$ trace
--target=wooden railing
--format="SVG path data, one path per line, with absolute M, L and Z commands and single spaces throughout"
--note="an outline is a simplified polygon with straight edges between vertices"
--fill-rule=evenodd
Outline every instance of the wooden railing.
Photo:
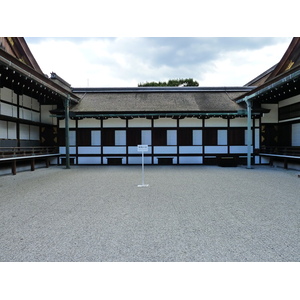
M 57 147 L 43 146 L 39 146 L 35 147 L 0 147 L 0 159 L 3 158 L 11 158 L 29 156 L 34 156 L 52 154 L 58 153 L 58 151 Z
M 260 148 L 260 153 L 265 154 L 272 154 L 280 156 L 299 156 L 300 158 L 300 146 L 264 146 Z

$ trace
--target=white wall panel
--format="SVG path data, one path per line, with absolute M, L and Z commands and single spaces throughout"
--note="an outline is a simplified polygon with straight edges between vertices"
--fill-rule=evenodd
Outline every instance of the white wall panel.
M 296 123 L 298 124 L 292 124 L 292 146 L 300 146 L 300 123 Z
M 193 130 L 193 145 L 202 145 L 202 130 Z
M 31 108 L 32 106 L 31 97 L 30 97 L 26 95 L 22 95 L 21 97 L 20 95 L 20 105 L 27 108 Z
M 232 119 L 229 120 L 230 124 L 230 127 L 247 127 L 247 120 L 246 116 L 245 118 L 239 118 L 241 117 Z
M 24 124 L 20 124 L 20 139 L 29 140 L 30 136 L 29 125 Z
M 187 157 L 179 157 L 179 163 L 182 164 L 203 164 L 203 158 L 201 157 L 194 156 L 191 156 Z
M 258 129 L 255 129 L 255 148 L 258 149 L 260 148 L 260 129 L 256 128 Z
M 78 154 L 101 154 L 101 147 L 78 147 Z
M 5 103 L 2 102 L 1 105 L 1 114 L 4 115 L 9 116 L 13 116 L 13 106 L 9 104 Z
M 78 120 L 78 128 L 100 128 L 101 124 L 100 120 L 99 120 L 92 118 L 85 118 L 81 120 Z
M 218 145 L 227 145 L 227 130 L 219 130 L 217 131 L 218 141 Z
M 234 154 L 237 153 L 247 153 L 247 146 L 230 146 L 230 153 Z M 251 151 L 253 151 L 253 147 L 251 147 Z
M 227 127 L 227 120 L 222 118 L 212 118 L 208 119 L 205 119 L 205 127 Z
M 182 154 L 201 154 L 202 152 L 202 146 L 198 147 L 200 146 L 180 146 L 179 149 L 179 153 Z
M 183 119 L 180 119 L 179 122 L 179 127 L 200 127 L 204 126 L 201 124 L 203 123 L 202 119 L 192 118 L 187 118 Z
M 40 136 L 39 131 L 39 127 L 37 126 L 30 126 L 30 140 L 38 140 L 40 139 L 39 134 Z
M 177 145 L 177 130 L 167 130 L 167 144 L 168 146 Z
M 126 131 L 124 130 L 116 130 L 115 133 L 115 145 L 118 146 L 126 145 Z
M 37 99 L 32 98 L 31 100 L 32 104 L 32 109 L 39 111 L 40 111 L 40 105 Z
M 205 154 L 214 154 L 212 153 L 218 154 L 227 153 L 228 149 L 227 151 L 227 146 L 205 146 Z
M 141 141 L 143 145 L 151 145 L 152 141 L 151 143 L 151 130 L 142 130 L 141 135 Z
M 9 89 L 5 87 L 1 88 L 1 99 L 9 102 L 13 102 L 12 90 Z
M 123 120 L 119 118 L 110 118 L 108 119 L 103 121 L 103 127 L 107 128 L 110 127 L 114 128 L 117 127 L 124 127 L 125 129 L 126 125 L 126 120 Z
M 27 120 L 31 120 L 32 118 L 31 114 L 31 110 L 29 110 L 24 108 L 22 109 L 23 117 L 22 118 Z
M 139 157 L 128 157 L 128 163 L 131 164 L 142 164 L 142 158 L 141 156 Z M 144 164 L 151 164 L 152 162 L 151 157 L 144 157 Z
M 101 158 L 99 157 L 78 157 L 78 164 L 100 164 L 101 162 Z
M 10 122 L 8 122 L 8 139 L 17 139 L 17 127 L 16 123 Z
M 270 109 L 271 111 L 269 113 L 265 113 L 262 118 L 261 121 L 263 123 L 277 123 L 278 121 L 278 105 L 276 104 L 262 104 L 262 108 Z
M 128 153 L 131 154 L 140 154 L 141 156 L 141 152 L 137 151 L 137 146 L 129 146 L 128 149 Z M 152 152 L 152 147 L 150 147 L 152 146 L 148 147 L 148 151 L 144 153 L 147 154 L 151 154 Z
M 176 154 L 177 152 L 177 147 L 175 146 L 155 146 L 154 149 L 154 153 L 157 154 Z
M 131 127 L 151 127 L 151 120 L 144 118 L 135 118 L 133 119 L 128 121 L 128 126 Z
M 39 122 L 40 120 L 40 113 L 38 112 L 32 111 L 32 121 Z
M 154 127 L 177 127 L 177 120 L 169 118 L 161 118 L 154 120 Z
M 69 128 L 75 128 L 76 126 L 76 121 L 74 120 L 69 119 Z M 59 128 L 65 128 L 65 120 L 60 120 L 59 123 Z M 55 119 L 57 118 L 52 118 Z
M 76 144 L 76 131 L 72 130 L 73 131 L 69 131 L 69 145 L 71 146 L 75 146 Z
M 8 134 L 7 131 L 8 130 L 7 127 L 8 126 L 7 123 L 9 122 L 0 120 L 0 138 L 5 139 L 7 139 Z
M 106 147 L 103 147 L 103 154 L 126 154 L 126 147 L 119 147 L 121 146 L 116 147 L 110 146 L 112 147 L 108 146 L 104 146 Z
M 293 104 L 300 102 L 300 95 L 298 95 L 293 97 L 280 101 L 278 104 L 279 107 L 282 107 Z
M 99 130 L 92 130 L 91 133 L 91 145 L 94 146 L 101 145 L 101 131 Z

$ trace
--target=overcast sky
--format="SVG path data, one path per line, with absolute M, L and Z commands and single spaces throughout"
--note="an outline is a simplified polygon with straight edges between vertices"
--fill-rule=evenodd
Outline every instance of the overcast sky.
M 25 38 L 33 54 L 44 73 L 48 75 L 53 72 L 60 76 L 74 87 L 136 87 L 139 83 L 153 81 L 165 81 L 169 79 L 184 78 L 192 78 L 198 81 L 200 86 L 242 86 L 280 61 L 292 38 L 282 38 L 278 37 L 268 38 L 261 37 L 257 38 L 225 37 L 197 37 L 193 38 L 189 37 L 128 38 L 124 37 L 118 38 L 62 38 L 38 38 L 34 38 Z

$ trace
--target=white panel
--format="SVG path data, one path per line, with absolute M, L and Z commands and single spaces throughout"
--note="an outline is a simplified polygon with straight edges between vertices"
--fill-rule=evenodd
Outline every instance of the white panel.
M 128 126 L 131 127 L 151 127 L 151 120 L 144 118 L 136 118 L 128 121 Z
M 126 120 L 123 120 L 119 118 L 109 118 L 111 119 L 104 120 L 103 123 L 103 127 L 107 128 L 110 127 L 126 127 Z
M 206 119 L 205 122 L 205 127 L 227 127 L 227 120 L 222 118 L 209 118 L 211 119 Z
M 20 139 L 29 140 L 29 125 L 21 124 L 20 125 Z
M 300 123 L 296 123 L 298 124 L 292 124 L 292 146 L 300 146 Z
M 257 129 L 255 129 L 255 148 L 258 149 L 260 148 L 260 131 L 257 127 Z
M 78 157 L 78 164 L 100 164 L 101 162 L 101 158 L 99 157 Z
M 128 157 L 128 163 L 131 164 L 142 164 L 142 158 L 141 156 L 139 157 Z M 152 163 L 151 158 L 152 157 L 144 157 L 144 164 L 150 164 Z
M 230 121 L 230 127 L 247 127 L 247 118 L 236 118 L 228 120 Z
M 0 120 L 0 138 L 5 139 L 7 139 L 7 125 L 8 127 L 7 123 L 9 122 L 3 121 Z
M 194 154 L 198 153 L 201 154 L 202 152 L 202 147 L 196 146 L 180 146 L 179 149 L 179 153 L 182 154 Z
M 50 110 L 53 110 L 54 108 L 54 106 L 52 105 L 41 105 L 41 122 L 44 123 L 49 124 L 53 124 L 55 118 L 49 116 L 51 115 Z M 71 123 L 73 122 L 69 122 L 69 127 L 71 127 Z M 74 123 L 75 125 L 75 121 L 73 121 Z
M 2 115 L 13 116 L 13 106 L 9 104 L 3 103 L 2 101 L 1 106 L 1 113 Z
M 193 130 L 193 145 L 202 145 L 202 130 Z
M 40 105 L 38 101 L 39 100 L 37 100 L 33 98 L 31 99 L 32 105 L 32 109 L 39 111 L 40 111 Z
M 177 127 L 177 120 L 169 118 L 159 118 L 161 119 L 154 120 L 154 127 Z
M 99 147 L 78 147 L 78 154 L 101 154 L 101 148 Z
M 69 132 L 69 145 L 71 146 L 75 146 L 76 144 L 76 131 L 72 131 L 74 130 L 70 131 Z
M 9 89 L 5 87 L 4 87 L 2 88 L 1 89 L 1 99 L 9 102 L 13 102 L 12 97 L 12 90 Z
M 31 97 L 26 96 L 28 95 L 23 95 L 21 100 L 21 105 L 24 107 L 31 108 L 32 106 L 31 101 Z
M 230 153 L 247 153 L 247 146 L 230 146 Z M 253 151 L 253 147 L 251 147 L 251 151 Z
M 14 106 L 12 107 L 13 111 L 13 117 L 17 118 L 18 116 L 18 107 L 16 106 Z
M 203 123 L 202 119 L 192 118 L 187 118 L 179 120 L 179 127 L 202 127 L 202 123 Z
M 74 120 L 69 119 L 69 128 L 75 128 L 76 126 L 76 121 Z M 59 123 L 59 128 L 65 128 L 65 120 L 60 120 Z M 54 119 L 56 118 L 51 118 Z
M 172 145 L 177 145 L 177 130 L 167 130 L 167 145 L 171 146 Z
M 141 135 L 141 141 L 143 145 L 151 145 L 151 130 L 142 130 Z
M 219 130 L 217 131 L 218 137 L 218 145 L 227 145 L 227 130 Z
M 39 127 L 37 126 L 30 126 L 30 140 L 37 140 L 41 139 L 39 137 Z
M 203 158 L 201 157 L 195 157 L 197 156 L 193 157 L 193 156 L 191 157 L 179 157 L 179 163 L 182 164 L 202 164 L 203 162 Z
M 227 151 L 227 146 L 205 146 L 205 154 L 214 154 L 212 153 L 218 154 L 227 153 L 228 149 Z
M 8 139 L 17 139 L 17 128 L 16 123 L 10 122 L 8 122 Z
M 113 147 L 105 146 L 107 147 L 103 147 L 103 153 L 106 154 L 126 154 L 126 147 Z
M 299 95 L 292 97 L 279 102 L 278 104 L 280 108 L 281 107 L 282 107 L 293 104 L 300 102 L 300 95 Z
M 269 113 L 265 113 L 261 119 L 262 123 L 277 123 L 278 121 L 278 105 L 276 104 L 262 104 L 262 108 L 270 109 L 271 111 Z
M 259 156 L 255 156 L 255 164 L 259 164 L 260 162 L 260 157 Z
M 115 133 L 115 145 L 118 146 L 126 145 L 126 131 L 124 130 L 116 130 Z
M 140 154 L 142 153 L 137 151 L 137 146 L 129 146 L 128 149 L 128 153 L 131 154 L 137 154 L 142 155 Z M 144 153 L 147 154 L 151 154 L 152 152 L 152 147 L 150 147 L 152 146 L 148 147 L 148 151 Z
M 157 154 L 176 154 L 177 152 L 177 147 L 171 146 L 155 146 L 154 149 L 154 153 Z
M 30 120 L 32 119 L 31 112 L 31 110 L 25 109 L 23 109 L 23 119 Z
M 62 154 L 66 154 L 66 147 L 59 147 L 59 153 Z M 69 147 L 70 154 L 74 155 L 75 153 L 76 155 L 76 147 Z
M 91 118 L 85 118 L 83 119 L 78 121 L 78 128 L 99 128 L 101 127 L 101 123 L 100 120 L 98 120 L 93 118 L 89 119 Z
M 101 145 L 101 131 L 99 130 L 92 130 L 91 133 L 91 145 L 95 146 L 97 145 Z
M 18 103 L 18 97 L 16 93 L 13 93 L 13 103 L 16 104 Z
M 259 127 L 260 125 L 260 119 L 255 119 L 255 127 Z
M 38 112 L 32 111 L 32 121 L 39 122 L 40 120 L 40 113 Z

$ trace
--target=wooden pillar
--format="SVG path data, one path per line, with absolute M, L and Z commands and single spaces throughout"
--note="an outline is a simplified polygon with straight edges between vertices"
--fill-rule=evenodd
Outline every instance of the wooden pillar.
M 12 174 L 15 175 L 16 175 L 16 160 L 12 160 Z
M 35 169 L 35 159 L 31 159 L 31 171 L 34 171 Z
M 49 168 L 50 162 L 50 161 L 49 157 L 46 157 L 46 168 Z

